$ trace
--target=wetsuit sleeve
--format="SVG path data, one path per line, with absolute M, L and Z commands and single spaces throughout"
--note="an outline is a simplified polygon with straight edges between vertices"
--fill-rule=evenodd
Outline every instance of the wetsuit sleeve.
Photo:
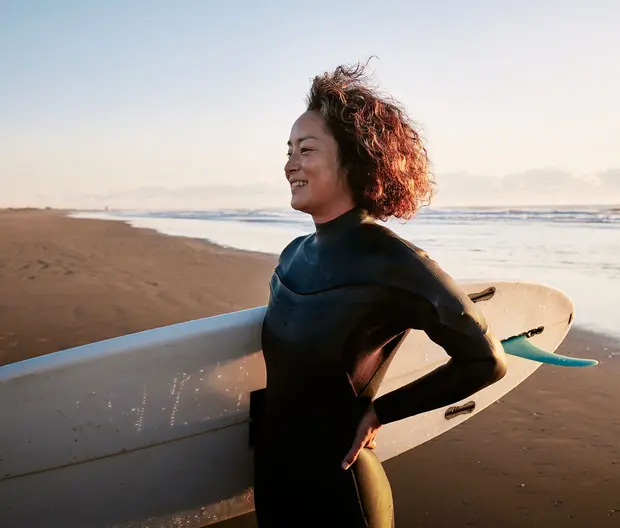
M 401 318 L 405 328 L 419 329 L 425 332 L 431 340 L 443 348 L 449 356 L 447 363 L 404 386 L 374 400 L 374 408 L 380 423 L 385 424 L 452 404 L 470 396 L 478 391 L 502 378 L 506 371 L 504 351 L 498 339 L 484 325 L 459 323 L 451 326 L 448 319 L 439 317 L 436 305 L 421 296 L 408 292 L 402 292 L 394 299 L 395 317 Z

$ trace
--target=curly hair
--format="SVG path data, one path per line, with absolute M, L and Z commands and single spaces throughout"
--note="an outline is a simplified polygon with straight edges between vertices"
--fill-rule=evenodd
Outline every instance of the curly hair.
M 319 111 L 338 146 L 340 167 L 346 171 L 348 183 L 356 204 L 374 218 L 384 220 L 393 217 L 407 219 L 413 217 L 422 206 L 429 204 L 434 192 L 434 182 L 430 172 L 427 151 L 419 134 L 401 106 L 390 98 L 382 96 L 370 86 L 364 72 L 366 66 L 359 64 L 352 66 L 338 66 L 333 73 L 325 73 L 314 78 L 306 100 L 307 111 Z

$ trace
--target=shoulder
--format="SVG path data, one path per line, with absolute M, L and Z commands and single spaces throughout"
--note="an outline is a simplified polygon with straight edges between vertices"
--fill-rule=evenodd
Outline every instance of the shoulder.
M 279 261 L 281 262 L 290 258 L 291 255 L 298 251 L 305 241 L 309 239 L 313 235 L 302 235 L 295 238 L 288 243 L 281 252 L 279 257 Z
M 350 237 L 350 243 L 368 258 L 375 259 L 397 270 L 399 268 L 409 269 L 413 266 L 423 269 L 436 265 L 425 250 L 404 239 L 390 229 L 385 226 L 373 223 L 368 223 L 360 226 Z
M 281 252 L 279 256 L 275 271 L 281 275 L 285 275 L 293 267 L 298 260 L 298 256 L 302 249 L 305 242 L 313 236 L 312 234 L 306 235 L 299 236 L 290 241 Z
M 362 246 L 365 256 L 381 274 L 381 282 L 390 287 L 396 288 L 419 298 L 423 298 L 432 304 L 441 323 L 468 333 L 486 329 L 486 323 L 467 294 L 450 274 L 423 249 L 404 239 L 385 226 L 374 224 L 361 225 L 357 235 Z

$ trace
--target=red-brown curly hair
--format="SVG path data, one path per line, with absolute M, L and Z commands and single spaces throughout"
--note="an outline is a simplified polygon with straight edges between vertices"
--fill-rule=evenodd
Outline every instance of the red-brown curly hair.
M 339 66 L 333 71 L 314 78 L 306 100 L 307 110 L 320 112 L 325 122 L 327 130 L 333 135 L 338 146 L 340 166 L 345 172 L 356 205 L 376 219 L 386 220 L 390 217 L 409 219 L 423 206 L 429 204 L 434 192 L 434 182 L 430 173 L 427 152 L 420 135 L 400 105 L 387 97 L 383 97 L 370 87 L 365 74 L 365 65 L 358 64 L 353 66 Z

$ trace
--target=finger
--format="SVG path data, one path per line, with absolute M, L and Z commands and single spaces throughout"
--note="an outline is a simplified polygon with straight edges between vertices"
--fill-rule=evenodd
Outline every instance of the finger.
M 360 451 L 365 443 L 365 441 L 356 441 L 351 449 L 347 454 L 344 459 L 342 465 L 342 469 L 347 470 L 356 460 Z
M 374 450 L 377 446 L 377 444 L 375 440 L 374 439 L 366 445 L 369 449 Z
M 349 468 L 356 460 L 359 453 L 359 449 L 355 449 L 350 451 L 345 458 L 342 464 L 342 469 L 345 470 L 349 469 Z

